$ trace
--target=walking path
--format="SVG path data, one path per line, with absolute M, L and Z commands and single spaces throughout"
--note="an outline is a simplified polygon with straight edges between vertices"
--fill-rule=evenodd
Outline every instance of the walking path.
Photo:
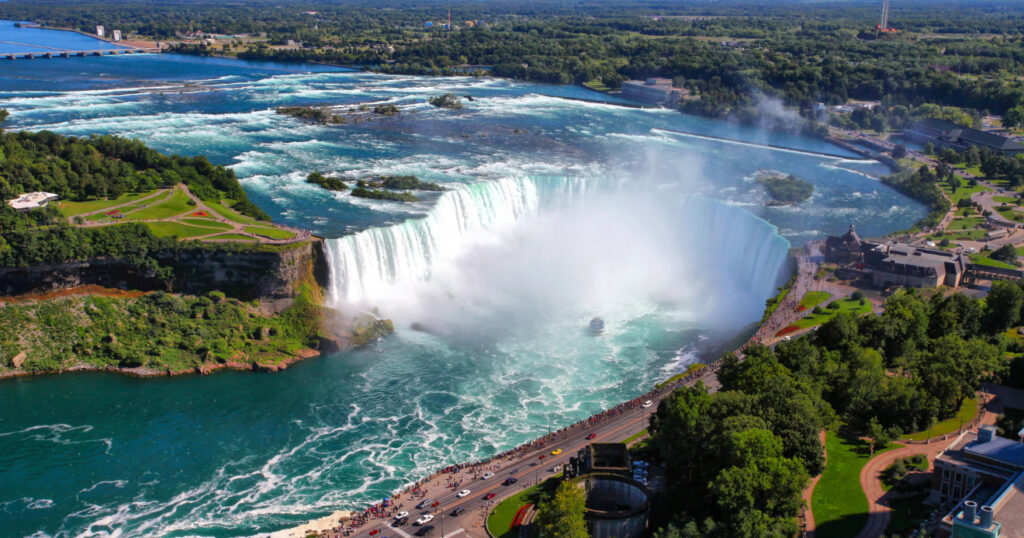
M 935 458 L 951 444 L 957 437 L 941 436 L 931 440 L 926 444 L 912 444 L 882 453 L 872 459 L 860 470 L 860 484 L 867 497 L 869 506 L 868 520 L 863 530 L 858 534 L 858 538 L 876 538 L 883 535 L 890 520 L 890 508 L 888 504 L 892 494 L 884 490 L 880 479 L 881 473 L 898 459 L 920 454 L 926 455 L 929 462 L 929 468 L 933 468 Z M 985 401 L 980 424 L 995 424 L 1002 406 L 997 401 L 993 401 L 991 394 L 982 394 Z
M 80 227 L 100 227 L 127 222 L 140 223 L 173 222 L 181 226 L 192 227 L 198 229 L 203 228 L 180 220 L 186 218 L 207 220 L 231 227 L 226 229 L 219 229 L 212 233 L 184 238 L 181 240 L 197 240 L 209 242 L 237 242 L 237 239 L 223 239 L 217 237 L 227 234 L 241 235 L 263 244 L 288 244 L 308 240 L 311 236 L 310 231 L 270 222 L 241 223 L 227 218 L 211 208 L 191 192 L 187 185 L 179 184 L 172 188 L 160 189 L 153 193 L 142 198 L 67 218 L 70 224 Z M 173 195 L 174 190 L 182 190 L 194 204 L 181 214 L 159 219 L 134 219 L 112 223 L 104 221 L 84 220 L 91 216 L 110 213 L 129 206 L 137 206 L 141 203 L 164 195 L 169 192 Z M 274 228 L 292 233 L 292 237 L 277 239 L 246 231 L 245 227 L 257 227 Z M 202 211 L 206 216 L 193 217 L 193 215 Z M 81 224 L 76 224 L 75 219 L 84 219 Z M 141 210 L 148 207 L 144 205 L 133 210 Z M 157 205 L 167 200 L 161 200 Z

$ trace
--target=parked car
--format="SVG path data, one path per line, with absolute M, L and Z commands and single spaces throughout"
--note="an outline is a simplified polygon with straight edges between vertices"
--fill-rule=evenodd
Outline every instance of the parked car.
M 489 471 L 487 472 L 486 472 L 482 475 L 481 480 L 486 480 L 494 476 L 494 473 Z
M 653 402 L 650 400 L 646 400 L 648 401 L 643 402 L 642 407 L 644 408 L 648 408 L 653 405 Z

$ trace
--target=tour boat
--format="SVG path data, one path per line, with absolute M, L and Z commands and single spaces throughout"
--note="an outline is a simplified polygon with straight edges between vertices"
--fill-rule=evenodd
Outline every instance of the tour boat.
M 605 324 L 603 320 L 599 317 L 595 317 L 590 321 L 589 328 L 590 332 L 595 335 L 599 335 L 603 333 L 605 329 Z

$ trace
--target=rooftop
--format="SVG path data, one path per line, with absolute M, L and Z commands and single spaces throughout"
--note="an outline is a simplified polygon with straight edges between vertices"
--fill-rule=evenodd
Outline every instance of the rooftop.
M 45 192 L 33 192 L 24 194 L 7 202 L 11 207 L 17 210 L 31 209 L 45 206 L 50 201 L 56 200 L 60 197 L 56 194 Z

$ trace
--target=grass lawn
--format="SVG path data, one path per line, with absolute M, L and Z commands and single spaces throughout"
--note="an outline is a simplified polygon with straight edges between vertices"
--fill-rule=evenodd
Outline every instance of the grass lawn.
M 150 222 L 145 224 L 157 237 L 165 237 L 176 236 L 180 238 L 186 238 L 214 234 L 223 230 L 219 229 L 193 226 L 176 222 Z
M 1024 217 L 1021 212 L 1017 211 L 1013 208 L 1003 209 L 998 209 L 997 207 L 996 211 L 1005 218 L 1009 220 L 1016 221 L 1021 221 Z
M 560 474 L 546 480 L 540 484 L 536 485 L 506 499 L 497 505 L 487 517 L 487 528 L 493 536 L 500 538 L 510 538 L 518 536 L 518 532 L 512 533 L 509 528 L 518 510 L 526 503 L 531 503 L 536 506 L 544 495 L 552 495 L 560 481 Z
M 212 228 L 220 230 L 227 230 L 232 229 L 232 226 L 226 223 L 202 218 L 182 218 L 177 220 L 180 222 L 196 226 Z
M 589 89 L 601 92 L 605 92 L 610 91 L 610 88 L 601 81 L 595 80 L 586 82 L 582 84 Z
M 823 324 L 839 313 L 844 312 L 858 315 L 871 313 L 872 307 L 869 301 L 865 300 L 865 304 L 861 305 L 859 300 L 855 300 L 848 297 L 837 302 L 839 308 L 833 309 L 823 308 L 823 313 L 818 315 L 810 315 L 795 322 L 795 325 L 802 328 L 808 328 Z
M 1017 269 L 1016 266 L 987 257 L 980 254 L 972 254 L 968 256 L 972 262 L 980 265 L 1008 269 Z
M 897 462 L 902 461 L 909 472 L 920 471 L 927 471 L 929 468 L 929 464 L 926 457 L 918 463 L 912 462 L 910 457 L 897 460 Z M 895 462 L 884 470 L 883 471 L 883 477 L 881 481 L 882 487 L 884 491 L 889 491 L 899 483 L 899 481 L 894 482 L 890 482 L 891 477 L 889 474 L 896 465 L 897 463 Z
M 645 429 L 629 437 L 623 441 L 624 443 L 628 444 L 638 439 L 643 436 L 647 435 L 648 433 L 647 429 Z
M 1020 200 L 1016 197 L 1002 196 L 994 196 L 992 198 L 994 202 L 1003 203 L 1014 205 L 1017 205 Z
M 956 192 L 952 192 L 948 182 L 944 181 L 939 184 L 945 194 L 949 195 L 954 205 L 962 199 L 968 198 L 969 199 L 971 195 L 978 192 L 989 191 L 990 189 L 980 184 L 974 187 L 970 187 L 968 181 L 960 177 L 960 188 L 956 189 Z
M 138 220 L 154 220 L 167 218 L 185 213 L 193 209 L 194 206 L 188 205 L 189 197 L 181 190 L 175 189 L 173 193 L 166 201 L 134 211 L 126 215 L 127 218 Z
M 251 226 L 243 227 L 245 232 L 254 234 L 273 239 L 288 239 L 293 238 L 295 234 L 289 231 L 277 228 Z
M 257 240 L 251 237 L 240 234 L 230 233 L 222 234 L 208 238 L 208 239 L 225 240 L 237 241 L 248 242 L 256 242 Z
M 106 208 L 131 202 L 150 195 L 156 191 L 149 191 L 141 193 L 129 193 L 112 200 L 104 199 L 93 200 L 77 202 L 73 201 L 60 201 L 60 211 L 64 216 L 69 217 L 101 210 Z
M 123 215 L 141 208 L 160 203 L 165 200 L 171 195 L 171 190 L 164 191 L 166 192 L 159 193 L 152 198 L 142 201 L 138 201 L 129 205 L 113 210 L 118 212 Z M 105 212 L 100 212 L 85 218 L 89 221 L 94 221 L 112 219 L 112 216 L 105 215 Z
M 808 308 L 812 308 L 828 300 L 831 296 L 830 292 L 820 291 L 807 291 L 798 305 Z
M 812 494 L 812 509 L 816 525 L 816 535 L 834 537 L 852 537 L 857 535 L 863 528 L 867 520 L 868 503 L 859 481 L 860 471 L 870 459 L 870 451 L 867 443 L 858 439 L 849 439 L 841 436 L 834 432 L 828 432 L 826 439 L 827 461 L 826 467 Z M 890 444 L 887 448 L 875 451 L 875 455 L 901 445 Z
M 957 217 L 952 220 L 947 228 L 948 231 L 956 231 L 977 228 L 981 226 L 984 221 L 982 217 Z
M 975 398 L 966 398 L 962 403 L 961 407 L 956 416 L 938 423 L 927 429 L 922 431 L 903 436 L 902 439 L 917 441 L 921 441 L 941 435 L 958 431 L 962 425 L 967 423 L 974 418 L 977 412 L 977 403 Z
M 256 219 L 243 215 L 229 208 L 230 201 L 224 200 L 220 203 L 208 200 L 202 202 L 226 219 L 243 224 L 256 224 L 260 222 Z

